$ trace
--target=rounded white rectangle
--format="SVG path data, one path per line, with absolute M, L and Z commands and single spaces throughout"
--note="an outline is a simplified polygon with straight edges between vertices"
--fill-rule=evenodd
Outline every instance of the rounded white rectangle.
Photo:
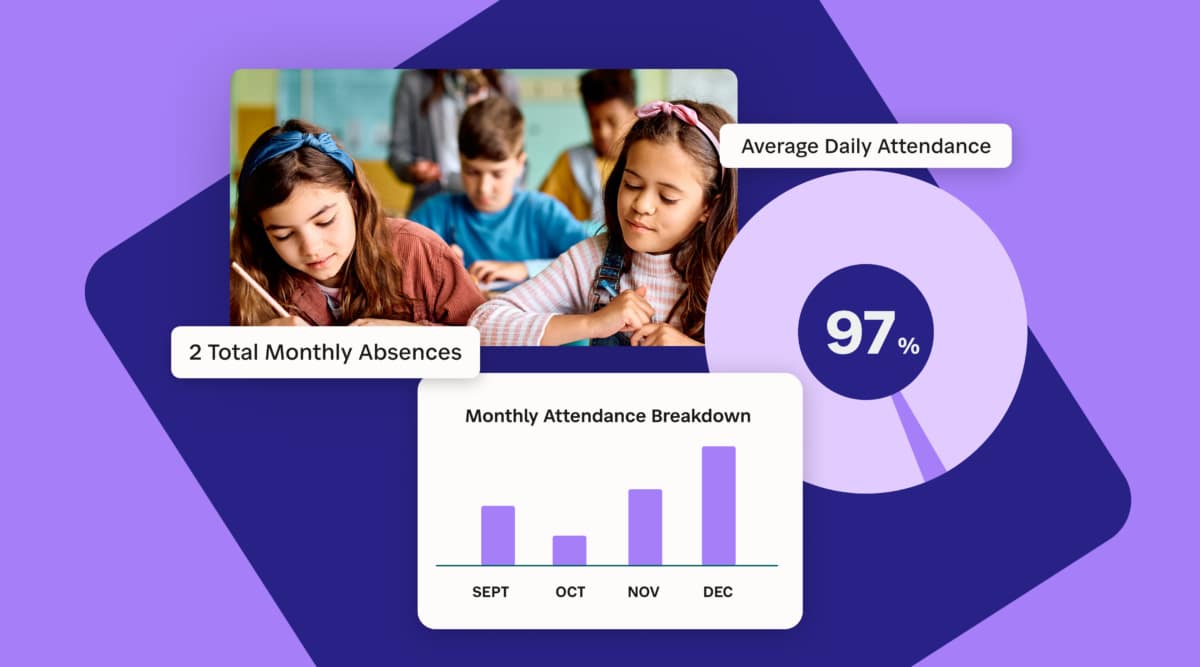
M 802 388 L 796 377 L 783 373 L 741 374 L 488 374 L 469 381 L 423 381 L 418 388 L 417 613 L 424 626 L 435 629 L 790 629 L 800 621 L 803 607 L 802 568 Z M 555 537 L 566 537 L 576 543 L 569 552 L 560 552 Z
M 723 126 L 720 132 L 722 165 L 732 168 L 1006 168 L 1012 163 L 1012 128 L 1005 123 L 885 124 L 768 124 L 736 123 Z
M 480 340 L 478 331 L 472 327 L 404 326 L 318 327 L 212 326 L 181 326 L 173 329 L 171 336 L 171 369 L 174 376 L 181 379 L 218 378 L 242 379 L 255 378 L 299 379 L 372 378 L 470 378 L 478 375 L 480 366 Z

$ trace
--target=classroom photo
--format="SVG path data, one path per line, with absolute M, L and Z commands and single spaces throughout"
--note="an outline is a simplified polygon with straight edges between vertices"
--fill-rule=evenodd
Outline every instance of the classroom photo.
M 478 329 L 483 346 L 703 346 L 704 320 L 711 278 L 738 230 L 736 170 L 723 168 L 719 159 L 720 127 L 737 121 L 736 77 L 730 70 L 572 69 L 522 70 L 462 69 L 454 70 L 238 70 L 231 87 L 230 182 L 230 316 L 232 325 L 469 326 Z

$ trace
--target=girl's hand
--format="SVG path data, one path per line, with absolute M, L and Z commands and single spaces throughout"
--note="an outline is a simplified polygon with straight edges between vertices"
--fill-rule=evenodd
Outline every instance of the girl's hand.
M 522 281 L 529 277 L 528 270 L 524 262 L 512 262 L 492 260 L 480 260 L 473 263 L 468 269 L 468 273 L 480 283 L 485 284 L 497 281 Z
M 450 244 L 450 249 L 460 262 L 462 262 L 464 258 L 464 251 L 460 245 L 456 244 Z
M 310 326 L 308 322 L 302 318 L 296 315 L 291 315 L 291 316 L 275 318 L 262 323 L 262 326 Z
M 669 324 L 661 323 L 652 323 L 642 327 L 630 337 L 631 346 L 699 346 L 703 344 L 687 336 Z
M 649 324 L 654 314 L 654 309 L 645 298 L 646 288 L 645 286 L 623 292 L 601 309 L 589 315 L 593 330 L 592 338 L 604 338 L 619 332 L 629 333 L 639 330 Z
M 412 322 L 397 320 L 374 318 L 359 318 L 346 326 L 421 326 Z

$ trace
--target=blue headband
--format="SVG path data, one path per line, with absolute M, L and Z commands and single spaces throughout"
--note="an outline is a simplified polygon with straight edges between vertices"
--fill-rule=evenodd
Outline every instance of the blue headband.
M 304 146 L 310 146 L 329 156 L 343 166 L 352 178 L 355 173 L 354 164 L 350 157 L 338 147 L 332 136 L 328 132 L 315 135 L 294 130 L 282 132 L 270 138 L 256 155 L 248 156 L 243 171 L 244 175 L 249 175 L 263 163 L 278 156 L 297 150 Z

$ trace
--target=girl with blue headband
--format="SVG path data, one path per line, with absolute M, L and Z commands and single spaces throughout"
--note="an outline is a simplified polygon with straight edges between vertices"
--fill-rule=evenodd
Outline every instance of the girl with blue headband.
M 534 278 L 478 308 L 469 322 L 480 330 L 483 345 L 557 345 L 582 340 L 598 345 L 669 346 L 700 345 L 704 343 L 704 318 L 709 290 L 716 267 L 737 232 L 737 180 L 733 169 L 724 169 L 719 159 L 719 130 L 734 119 L 717 105 L 683 100 L 647 103 L 636 111 L 637 119 L 628 132 L 603 193 L 606 232 L 575 245 Z
M 357 165 L 326 131 L 303 121 L 290 120 L 261 134 L 247 153 L 238 182 L 235 222 L 231 238 L 231 257 L 292 314 L 281 318 L 241 277 L 231 276 L 231 323 L 247 325 L 319 325 L 330 324 L 369 325 L 418 323 L 463 324 L 484 299 L 456 256 L 436 234 L 413 222 L 385 217 L 375 193 Z

